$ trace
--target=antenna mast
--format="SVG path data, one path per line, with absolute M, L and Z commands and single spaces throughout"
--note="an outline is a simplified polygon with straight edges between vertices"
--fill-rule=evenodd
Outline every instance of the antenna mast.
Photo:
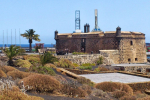
M 7 30 L 7 48 L 8 46 L 8 28 Z
M 11 46 L 12 44 L 12 28 L 11 30 Z
M 80 27 L 80 10 L 76 10 L 75 13 L 75 31 L 79 33 L 81 32 Z
M 15 47 L 16 45 L 16 28 L 15 30 Z
M 4 29 L 3 31 L 3 50 L 4 48 Z

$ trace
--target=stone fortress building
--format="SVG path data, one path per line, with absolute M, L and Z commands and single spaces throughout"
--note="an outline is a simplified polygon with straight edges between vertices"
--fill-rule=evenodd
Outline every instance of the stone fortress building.
M 146 51 L 145 38 L 145 34 L 144 34 L 140 32 L 122 31 L 121 32 L 121 28 L 118 26 L 116 29 L 116 31 L 104 31 L 106 32 L 98 31 L 94 31 L 90 32 L 89 26 L 90 27 L 87 23 L 84 27 L 84 33 L 80 32 L 74 33 L 69 33 L 61 34 L 57 32 L 59 31 L 55 31 L 56 49 L 59 52 L 64 51 L 66 48 L 70 53 L 75 52 L 81 52 L 92 53 L 90 52 L 104 54 L 110 55 L 109 56 L 112 60 L 113 58 L 113 60 L 115 64 L 126 63 L 143 63 L 147 62 Z

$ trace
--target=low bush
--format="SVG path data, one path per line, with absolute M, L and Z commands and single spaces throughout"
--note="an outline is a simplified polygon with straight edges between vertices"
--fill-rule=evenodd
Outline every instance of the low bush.
M 84 78 L 86 77 L 79 77 L 78 76 L 77 81 L 82 84 L 86 84 L 92 86 L 94 86 L 94 83 L 89 79 Z
M 119 99 L 120 100 L 136 100 L 136 97 L 132 96 L 124 96 Z
M 43 74 L 56 75 L 53 69 L 49 67 L 41 66 L 37 67 L 32 67 L 30 71 L 32 71 L 38 73 Z
M 24 72 L 17 70 L 12 70 L 14 71 L 9 71 L 7 74 L 7 75 L 12 77 L 14 79 L 18 79 L 16 78 L 22 79 L 26 77 L 27 77 L 33 73 Z
M 111 94 L 116 98 L 117 98 L 117 99 L 122 97 L 128 94 L 124 91 L 122 91 L 118 90 L 120 91 L 115 91 Z
M 0 92 L 0 100 L 45 100 L 43 98 L 34 96 L 30 96 L 26 94 L 25 95 L 22 91 L 21 93 L 19 89 L 17 86 L 13 87 L 12 89 L 6 90 Z
M 27 56 L 23 56 L 24 60 L 28 60 L 30 63 L 36 65 L 34 64 L 40 63 L 40 59 L 39 55 L 25 55 Z
M 40 61 L 43 67 L 46 63 L 53 63 L 58 61 L 58 59 L 54 56 L 52 56 L 52 54 L 48 52 L 47 52 L 42 55 L 40 55 Z
M 57 67 L 70 68 L 74 68 L 74 66 L 72 62 L 66 59 L 61 59 L 57 62 L 54 62 L 54 63 Z
M 92 90 L 91 91 L 91 86 L 87 85 L 88 84 L 84 84 L 80 87 L 85 91 L 86 91 L 88 95 L 91 94 Z
M 97 65 L 102 64 L 103 64 L 103 58 L 104 57 L 100 56 L 97 62 Z
M 74 67 L 78 67 L 80 66 L 76 63 L 73 63 Z
M 80 66 L 95 66 L 95 64 L 93 63 L 85 63 Z
M 148 97 L 139 98 L 136 100 L 150 100 L 150 96 L 146 96 Z
M 16 68 L 9 66 L 5 66 L 0 68 L 6 73 L 10 71 L 17 70 Z
M 94 71 L 98 72 L 105 71 L 110 71 L 106 68 L 104 67 L 97 67 L 99 68 L 95 68 Z
M 45 92 L 54 93 L 60 91 L 62 86 L 59 81 L 58 81 L 52 77 L 48 75 L 36 74 L 32 74 L 34 75 L 31 75 L 22 79 L 20 82 L 23 81 L 25 86 L 28 85 L 32 87 L 33 88 L 28 89 L 31 90 L 41 92 Z
M 14 65 L 17 67 L 30 68 L 30 67 L 32 64 L 27 60 L 22 60 L 20 59 L 16 61 L 15 60 Z
M 0 68 L 0 78 L 4 77 L 8 77 L 7 76 Z
M 43 66 L 51 68 L 56 68 L 56 66 L 54 64 L 48 63 Z
M 78 52 L 74 52 L 71 54 L 76 55 L 81 55 L 86 54 L 88 53 Z
M 102 90 L 98 89 L 93 89 L 91 95 L 96 96 L 102 96 L 103 98 L 104 92 Z
M 117 90 L 124 91 L 128 94 L 131 95 L 133 94 L 133 92 L 132 88 L 128 85 L 123 83 L 115 82 L 101 82 L 103 83 L 99 83 L 94 86 L 98 89 L 100 89 L 107 92 L 113 92 Z
M 92 66 L 80 66 L 79 68 L 83 70 L 92 70 Z
M 76 84 L 72 83 L 74 84 L 67 83 L 63 85 L 62 90 L 61 90 L 63 94 L 65 94 L 69 95 L 73 97 L 85 97 L 87 94 L 88 96 L 87 92 L 80 87 L 79 88 Z

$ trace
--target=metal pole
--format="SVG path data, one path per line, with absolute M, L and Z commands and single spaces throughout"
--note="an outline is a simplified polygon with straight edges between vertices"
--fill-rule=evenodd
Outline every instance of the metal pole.
M 7 30 L 7 48 L 8 46 L 8 28 Z
M 4 48 L 4 29 L 3 31 L 3 50 Z
M 11 46 L 12 44 L 12 28 L 11 30 Z
M 15 47 L 16 45 L 16 28 L 15 30 Z
M 19 30 L 19 37 L 20 47 L 21 49 L 21 43 L 20 32 L 20 27 Z

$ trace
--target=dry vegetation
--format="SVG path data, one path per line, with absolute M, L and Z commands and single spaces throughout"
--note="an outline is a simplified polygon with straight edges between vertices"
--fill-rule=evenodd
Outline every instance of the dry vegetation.
M 48 63 L 43 66 L 51 68 L 56 68 L 56 66 L 54 64 Z
M 21 81 L 23 81 L 25 85 L 33 86 L 32 87 L 30 90 L 41 92 L 46 92 L 53 93 L 61 90 L 61 86 L 62 87 L 59 81 L 58 81 L 52 77 L 48 75 L 45 75 L 38 74 L 34 75 L 31 75 L 27 77 L 22 79 Z
M 20 92 L 20 90 L 17 86 L 13 86 L 15 87 L 12 87 L 12 89 L 8 89 L 8 90 L 5 89 L 4 91 L 0 91 L 0 100 L 45 100 L 43 98 L 34 96 L 27 96 L 29 95 L 22 93 L 24 92 Z
M 54 62 L 54 63 L 57 67 L 70 68 L 74 68 L 74 66 L 72 62 L 66 59 L 61 59 L 57 62 Z
M 115 82 L 101 82 L 103 83 L 99 83 L 94 86 L 98 89 L 100 89 L 107 92 L 113 92 L 117 90 L 123 91 L 130 95 L 134 94 L 133 93 L 133 92 L 132 88 L 128 85 L 123 83 Z
M 15 60 L 14 64 L 16 67 L 29 68 L 30 68 L 31 64 L 28 60 L 22 60 L 20 59 L 16 61 Z
M 33 73 L 24 72 L 17 70 L 12 70 L 14 71 L 9 71 L 7 74 L 7 75 L 12 77 L 14 79 L 18 79 L 16 78 L 22 79 L 26 77 L 27 77 Z
M 7 76 L 0 68 L 0 78 L 4 77 L 8 77 Z
M 16 68 L 9 66 L 5 66 L 0 68 L 6 73 L 10 71 L 17 70 Z

